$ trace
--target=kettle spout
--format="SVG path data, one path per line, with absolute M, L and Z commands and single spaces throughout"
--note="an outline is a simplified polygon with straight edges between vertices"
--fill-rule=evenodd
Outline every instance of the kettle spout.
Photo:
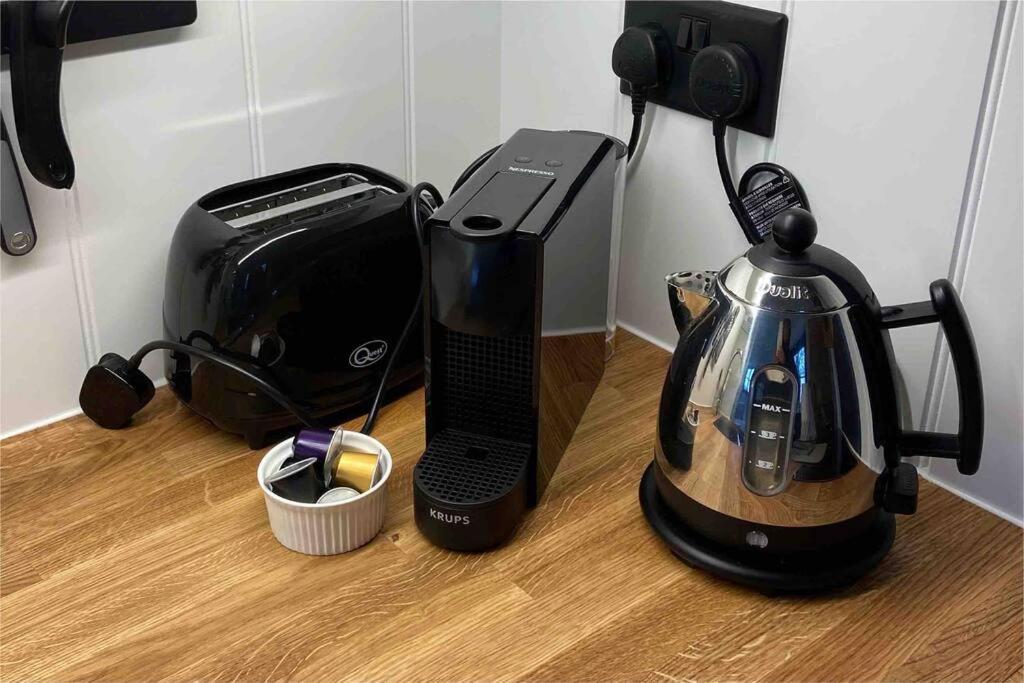
M 718 271 L 682 271 L 666 276 L 670 306 L 675 324 L 680 335 L 685 335 L 692 322 L 713 302 L 712 293 L 713 287 Z

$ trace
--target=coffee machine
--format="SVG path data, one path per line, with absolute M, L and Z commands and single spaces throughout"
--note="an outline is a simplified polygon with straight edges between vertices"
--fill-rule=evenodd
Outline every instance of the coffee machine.
M 495 151 L 426 223 L 427 279 L 425 321 L 426 449 L 414 470 L 414 515 L 420 531 L 436 545 L 463 551 L 482 550 L 500 544 L 510 536 L 527 509 L 538 503 L 602 375 L 614 324 L 612 279 L 621 211 L 626 149 L 621 142 L 602 134 L 578 131 L 557 132 L 523 129 Z

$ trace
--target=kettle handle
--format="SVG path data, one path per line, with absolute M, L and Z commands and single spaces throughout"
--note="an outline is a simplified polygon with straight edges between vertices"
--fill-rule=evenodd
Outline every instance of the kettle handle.
M 939 322 L 951 352 L 957 384 L 959 407 L 959 425 L 957 434 L 910 430 L 900 431 L 899 448 L 905 454 L 955 459 L 960 474 L 973 475 L 979 469 L 984 429 L 984 402 L 980 366 L 972 332 L 958 293 L 948 279 L 939 279 L 930 284 L 930 300 L 884 308 L 880 311 L 880 324 L 885 330 Z

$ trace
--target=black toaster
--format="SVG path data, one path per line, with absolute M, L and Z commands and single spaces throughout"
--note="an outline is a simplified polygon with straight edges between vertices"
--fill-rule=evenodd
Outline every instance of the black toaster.
M 227 186 L 205 195 L 187 210 L 176 228 L 168 257 L 163 313 L 165 339 L 211 350 L 251 366 L 317 417 L 342 419 L 367 411 L 387 360 L 417 301 L 422 269 L 419 243 L 411 218 L 410 186 L 392 175 L 358 164 L 323 164 Z M 255 389 L 248 380 L 213 363 L 174 352 L 165 353 L 165 373 L 171 388 L 184 403 L 225 431 L 242 434 L 253 449 L 265 445 L 272 433 L 294 426 L 297 419 Z M 405 345 L 390 376 L 387 395 L 394 396 L 422 382 L 422 337 L 416 333 Z

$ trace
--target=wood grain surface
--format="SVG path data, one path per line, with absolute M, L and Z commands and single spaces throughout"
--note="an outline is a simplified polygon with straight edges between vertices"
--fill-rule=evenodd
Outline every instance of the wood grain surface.
M 878 569 L 844 592 L 815 598 L 769 597 L 711 578 L 676 561 L 647 526 L 637 503 L 637 482 L 651 458 L 656 406 L 669 355 L 637 338 L 621 333 L 620 347 L 539 507 L 530 513 L 508 546 L 484 554 L 456 554 L 432 547 L 417 532 L 411 516 L 411 471 L 423 447 L 421 390 L 384 409 L 375 432 L 396 457 L 385 529 L 370 545 L 344 556 L 308 557 L 284 549 L 271 535 L 254 471 L 261 455 L 192 414 L 163 389 L 128 430 L 105 431 L 78 417 L 0 443 L 0 680 L 206 681 L 335 680 L 469 681 L 497 680 L 762 681 L 1022 681 L 1022 530 L 925 482 L 917 515 L 899 519 L 895 548 Z

